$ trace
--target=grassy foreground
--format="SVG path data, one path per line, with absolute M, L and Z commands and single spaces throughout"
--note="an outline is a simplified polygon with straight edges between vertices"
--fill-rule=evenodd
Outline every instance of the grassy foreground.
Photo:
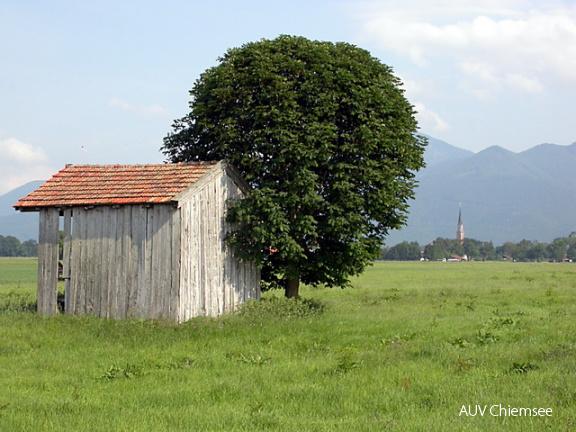
M 35 293 L 35 260 L 0 258 L 0 431 L 505 431 L 576 431 L 576 264 L 468 263 L 377 263 L 356 280 L 352 289 L 303 289 L 303 296 L 311 301 L 294 303 L 268 295 L 266 301 L 243 308 L 245 312 L 214 319 L 196 319 L 179 326 L 155 321 L 109 321 L 88 317 L 41 317 L 28 310 Z M 512 408 L 551 408 L 552 416 L 505 415 Z

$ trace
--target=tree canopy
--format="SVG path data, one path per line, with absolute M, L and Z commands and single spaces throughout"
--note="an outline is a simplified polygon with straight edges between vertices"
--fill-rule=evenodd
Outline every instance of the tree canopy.
M 21 243 L 19 239 L 13 236 L 4 236 L 0 235 L 0 257 L 33 257 L 37 256 L 37 249 L 38 245 L 35 240 L 28 240 Z
M 215 66 L 204 72 L 191 89 L 190 113 L 174 122 L 172 131 L 164 140 L 163 151 L 171 162 L 226 159 L 237 168 L 253 189 L 245 199 L 231 203 L 227 217 L 238 228 L 228 236 L 239 258 L 253 261 L 262 267 L 263 282 L 270 287 L 285 287 L 287 297 L 297 296 L 299 283 L 345 286 L 351 275 L 359 274 L 378 254 L 387 231 L 404 225 L 415 185 L 414 173 L 424 166 L 423 155 L 426 141 L 418 135 L 414 109 L 404 96 L 401 83 L 390 67 L 382 63 L 367 51 L 350 44 L 312 41 L 302 37 L 281 36 L 273 40 L 262 40 L 228 50 Z
M 393 246 L 385 251 L 383 251 L 382 258 L 386 260 L 409 261 L 418 261 L 422 258 L 421 249 L 420 245 L 416 242 L 411 242 L 405 241 L 400 243 Z

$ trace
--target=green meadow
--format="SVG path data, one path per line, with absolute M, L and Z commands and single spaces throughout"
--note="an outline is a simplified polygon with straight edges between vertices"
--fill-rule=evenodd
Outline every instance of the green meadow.
M 117 321 L 72 316 L 41 317 L 34 312 L 36 260 L 0 258 L 0 431 L 447 431 L 576 431 L 576 264 L 490 262 L 492 263 L 376 262 L 347 289 L 303 288 L 301 301 L 283 300 L 278 292 L 266 293 L 262 302 L 246 304 L 239 312 L 215 319 L 199 318 L 180 325 L 150 320 Z

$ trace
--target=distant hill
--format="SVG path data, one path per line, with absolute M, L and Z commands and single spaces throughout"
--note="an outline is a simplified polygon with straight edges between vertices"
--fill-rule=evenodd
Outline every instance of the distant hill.
M 566 237 L 576 228 L 576 143 L 569 146 L 542 144 L 521 153 L 514 153 L 500 147 L 494 146 L 462 159 L 454 159 L 432 164 L 418 174 L 419 185 L 415 199 L 412 203 L 407 227 L 391 233 L 386 242 L 390 246 L 405 240 L 425 244 L 438 237 L 455 238 L 459 203 L 462 203 L 462 212 L 466 237 L 492 242 L 499 245 L 507 241 L 517 241 L 525 239 L 549 242 L 558 237 Z
M 33 181 L 0 196 L 0 235 L 17 237 L 20 241 L 24 241 L 32 239 L 37 240 L 38 236 L 38 213 L 25 213 L 17 212 L 12 206 L 21 198 L 27 195 L 39 187 L 45 181 Z
M 449 144 L 444 141 L 425 135 L 424 135 L 428 140 L 428 145 L 425 151 L 425 160 L 428 168 L 429 167 L 452 160 L 457 160 L 466 158 L 475 154 L 468 150 L 462 149 Z

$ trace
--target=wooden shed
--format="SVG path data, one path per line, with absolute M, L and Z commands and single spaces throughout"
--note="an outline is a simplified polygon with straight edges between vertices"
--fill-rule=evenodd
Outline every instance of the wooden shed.
M 224 162 L 200 162 L 193 163 L 146 165 L 68 165 L 35 191 L 13 205 L 19 211 L 39 211 L 38 311 L 45 314 L 57 314 L 58 259 L 62 260 L 65 285 L 65 313 L 86 314 L 110 318 L 124 318 L 128 317 L 164 319 L 182 322 L 197 316 L 215 316 L 234 309 L 241 301 L 260 298 L 260 271 L 252 263 L 238 261 L 224 239 L 229 227 L 225 219 L 227 199 L 241 199 L 250 190 L 235 169 Z M 59 229 L 64 231 L 63 255 L 59 258 Z

